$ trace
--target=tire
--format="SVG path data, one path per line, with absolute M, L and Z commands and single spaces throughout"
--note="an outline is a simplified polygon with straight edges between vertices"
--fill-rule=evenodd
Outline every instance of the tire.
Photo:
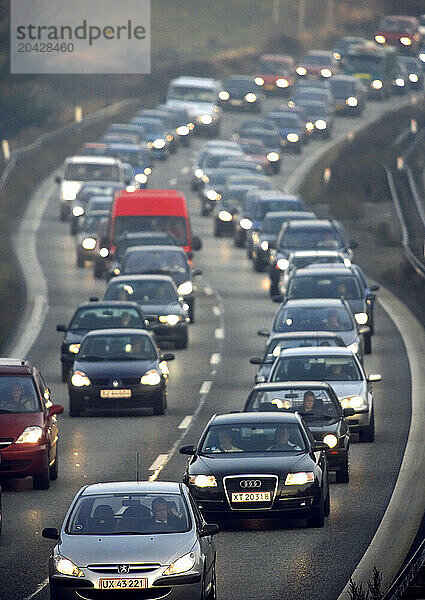
M 203 598 L 206 600 L 217 600 L 217 592 L 216 573 L 216 569 L 215 562 L 213 568 L 212 566 L 213 571 L 212 578 L 212 585 L 209 593 L 207 595 L 203 589 Z
M 75 219 L 71 218 L 70 227 L 70 233 L 71 235 L 75 235 L 77 232 L 77 222 Z
M 80 403 L 77 399 L 70 396 L 69 399 L 69 413 L 71 417 L 79 417 L 81 414 L 81 408 Z
M 0 498 L 0 532 L 1 534 L 2 526 L 2 511 L 1 496 Z
M 221 237 L 222 233 L 221 229 L 217 222 L 215 220 L 214 227 L 214 237 Z
M 195 303 L 193 299 L 189 306 L 189 310 L 188 312 L 191 324 L 195 322 Z
M 275 296 L 279 294 L 279 281 L 270 280 L 270 295 L 271 297 Z
M 326 499 L 324 503 L 324 513 L 325 517 L 328 517 L 330 514 L 330 508 L 331 510 L 330 501 L 330 486 L 328 485 L 327 495 Z
M 49 468 L 49 476 L 50 480 L 57 480 L 58 476 L 58 445 L 56 445 L 56 454 L 54 463 Z
M 202 204 L 201 211 L 201 216 L 208 216 L 210 211 L 209 210 L 205 204 Z
M 323 528 L 325 521 L 325 503 L 322 495 L 318 506 L 310 509 L 310 513 L 306 520 L 307 524 L 307 527 L 312 528 Z
M 253 259 L 253 267 L 256 272 L 264 272 L 265 270 L 265 266 L 264 262 L 260 259 L 261 260 L 255 259 Z
M 244 245 L 244 241 L 239 233 L 236 232 L 234 236 L 234 245 L 237 247 L 242 248 Z
M 98 264 L 100 263 L 99 262 L 95 260 L 94 263 L 94 270 L 93 268 L 94 277 L 95 279 L 99 279 L 103 278 L 104 274 L 104 270 L 102 266 Z
M 62 383 L 66 383 L 68 378 L 69 371 L 69 367 L 64 363 L 62 361 L 61 366 L 61 379 Z
M 157 402 L 153 408 L 153 415 L 157 416 L 162 415 L 164 415 L 165 411 L 165 400 L 164 396 L 165 392 L 163 390 L 160 397 Z
M 359 441 L 367 443 L 375 441 L 374 440 L 375 434 L 374 415 L 374 411 L 372 410 L 370 421 L 369 425 L 362 427 L 359 432 Z
M 372 350 L 372 346 L 371 335 L 370 333 L 364 336 L 364 348 L 365 354 L 371 354 Z
M 349 461 L 348 454 L 347 456 L 342 469 L 337 471 L 336 472 L 336 483 L 348 483 L 349 481 Z
M 184 337 L 176 339 L 175 342 L 175 348 L 178 349 L 183 349 L 187 348 L 188 344 L 188 335 L 186 331 L 186 335 Z
M 50 484 L 49 471 L 49 467 L 45 467 L 43 470 L 33 476 L 33 490 L 45 490 L 49 489 Z
M 84 254 L 83 254 L 79 251 L 77 251 L 77 259 L 76 264 L 77 262 L 77 267 L 82 268 L 86 267 L 85 266 L 85 263 Z

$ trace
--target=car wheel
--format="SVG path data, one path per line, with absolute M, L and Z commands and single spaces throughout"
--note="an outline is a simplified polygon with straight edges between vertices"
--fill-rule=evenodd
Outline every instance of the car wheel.
M 57 480 L 58 476 L 58 446 L 56 443 L 56 454 L 54 462 L 49 468 L 49 476 L 50 480 Z
M 204 588 L 203 597 L 207 600 L 217 600 L 217 594 L 216 573 L 216 569 L 215 562 L 212 568 L 212 573 L 211 586 L 210 590 L 208 594 L 205 593 L 205 589 Z
M 368 425 L 361 428 L 359 432 L 359 440 L 362 442 L 373 442 L 374 440 L 375 433 L 374 416 L 374 412 L 372 409 L 371 417 Z
M 253 266 L 255 271 L 260 272 L 264 272 L 265 270 L 265 265 L 263 261 L 262 260 L 254 259 L 253 262 Z
M 270 295 L 271 297 L 276 296 L 279 294 L 279 281 L 271 280 L 270 281 Z
M 318 506 L 311 509 L 309 515 L 306 520 L 307 522 L 307 527 L 316 528 L 321 528 L 324 526 L 325 518 L 325 505 L 324 500 L 322 495 L 321 497 Z
M 64 209 L 61 208 L 60 211 L 60 220 L 61 222 L 65 222 L 67 219 L 68 214 L 67 213 Z
M 327 495 L 326 499 L 324 503 L 324 513 L 325 517 L 328 517 L 330 514 L 330 486 L 328 485 Z
M 94 271 L 93 269 L 94 274 L 94 278 L 99 279 L 103 278 L 104 272 L 103 268 L 95 259 L 94 264 Z
M 364 336 L 364 348 L 365 354 L 371 354 L 372 350 L 372 346 L 371 335 L 370 333 Z
M 66 383 L 67 381 L 69 372 L 69 368 L 66 364 L 62 363 L 61 364 L 61 379 L 62 383 Z
M 221 237 L 222 232 L 220 227 L 216 221 L 215 220 L 214 229 L 214 237 Z
M 183 349 L 187 348 L 188 344 L 188 335 L 186 331 L 186 335 L 183 337 L 179 338 L 175 340 L 175 348 L 178 349 Z
M 153 414 L 157 416 L 158 415 L 164 415 L 165 409 L 165 400 L 164 396 L 165 392 L 162 392 L 157 402 L 153 408 Z
M 347 455 L 343 466 L 340 470 L 336 471 L 336 483 L 348 483 L 349 481 L 349 459 Z
M 188 313 L 190 320 L 191 324 L 195 322 L 195 307 L 194 300 L 192 300 L 189 306 L 189 310 Z
M 43 470 L 33 476 L 33 489 L 36 490 L 44 490 L 48 489 L 50 484 L 49 473 L 49 467 L 45 467 Z
M 244 246 L 244 240 L 240 234 L 238 233 L 237 232 L 234 236 L 234 244 L 235 246 L 240 248 Z
M 84 254 L 82 252 L 78 251 L 77 252 L 77 267 L 82 268 L 84 268 L 85 264 Z
M 75 398 L 71 396 L 69 398 L 69 413 L 71 417 L 79 417 L 81 413 L 81 409 L 80 402 Z

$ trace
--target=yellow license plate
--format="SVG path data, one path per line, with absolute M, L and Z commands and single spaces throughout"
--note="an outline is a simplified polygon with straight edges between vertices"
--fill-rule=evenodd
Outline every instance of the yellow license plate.
M 232 503 L 241 502 L 269 502 L 271 499 L 271 492 L 243 492 L 241 493 L 232 493 Z
M 145 589 L 147 586 L 147 578 L 126 578 L 128 579 L 120 578 L 111 578 L 105 579 L 103 578 L 99 580 L 99 586 L 102 590 L 106 589 L 110 590 L 137 589 Z
M 128 398 L 132 396 L 131 390 L 127 389 L 113 389 L 109 390 L 100 390 L 100 397 L 103 398 Z

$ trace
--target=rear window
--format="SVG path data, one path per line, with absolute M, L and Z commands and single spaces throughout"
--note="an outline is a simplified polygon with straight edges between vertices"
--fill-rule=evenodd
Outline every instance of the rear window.
M 325 389 L 306 390 L 305 388 L 299 389 L 294 387 L 293 389 L 273 390 L 263 390 L 253 391 L 250 396 L 249 410 L 258 411 L 270 411 L 293 412 L 298 411 L 304 413 L 309 416 L 326 416 L 338 418 L 341 414 L 341 410 L 335 400 L 333 400 Z
M 147 231 L 161 231 L 169 233 L 175 237 L 179 245 L 184 246 L 188 243 L 185 217 L 164 215 L 132 215 L 130 216 L 119 216 L 115 218 L 114 233 L 114 243 L 117 244 L 118 240 L 125 232 L 129 233 Z
M 314 356 L 285 357 L 281 356 L 274 365 L 270 380 L 273 381 L 360 381 L 362 377 L 354 356 Z
M 32 377 L 26 376 L 0 375 L 0 414 L 19 414 L 37 412 L 41 410 L 39 399 Z
M 344 245 L 343 241 L 336 230 L 328 228 L 312 228 L 300 229 L 288 228 L 285 233 L 281 241 L 288 247 L 296 249 L 341 249 Z
M 87 181 L 91 180 L 96 181 L 121 181 L 121 171 L 117 165 L 111 165 L 87 163 L 72 163 L 67 166 L 64 177 L 65 180 L 80 181 Z
M 152 251 L 154 250 L 142 251 L 134 250 L 127 253 L 123 261 L 123 271 L 126 273 L 142 273 L 163 272 L 182 273 L 180 274 L 188 273 L 189 267 L 187 259 L 183 252 L 163 251 Z

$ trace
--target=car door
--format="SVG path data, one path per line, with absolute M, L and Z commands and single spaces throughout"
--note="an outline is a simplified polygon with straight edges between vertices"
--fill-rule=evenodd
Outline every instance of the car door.
M 204 558 L 205 572 L 205 586 L 208 586 L 211 582 L 211 578 L 213 574 L 213 569 L 215 561 L 215 546 L 212 536 L 200 537 L 199 534 L 203 527 L 206 523 L 192 496 L 189 495 L 190 502 L 195 520 L 201 551 Z
M 44 418 L 44 425 L 47 438 L 49 442 L 49 464 L 56 458 L 58 437 L 59 433 L 58 428 L 57 415 L 49 416 L 49 408 L 52 404 L 50 397 L 50 391 L 39 371 L 35 371 L 35 379 L 40 395 L 40 400 L 43 408 Z

